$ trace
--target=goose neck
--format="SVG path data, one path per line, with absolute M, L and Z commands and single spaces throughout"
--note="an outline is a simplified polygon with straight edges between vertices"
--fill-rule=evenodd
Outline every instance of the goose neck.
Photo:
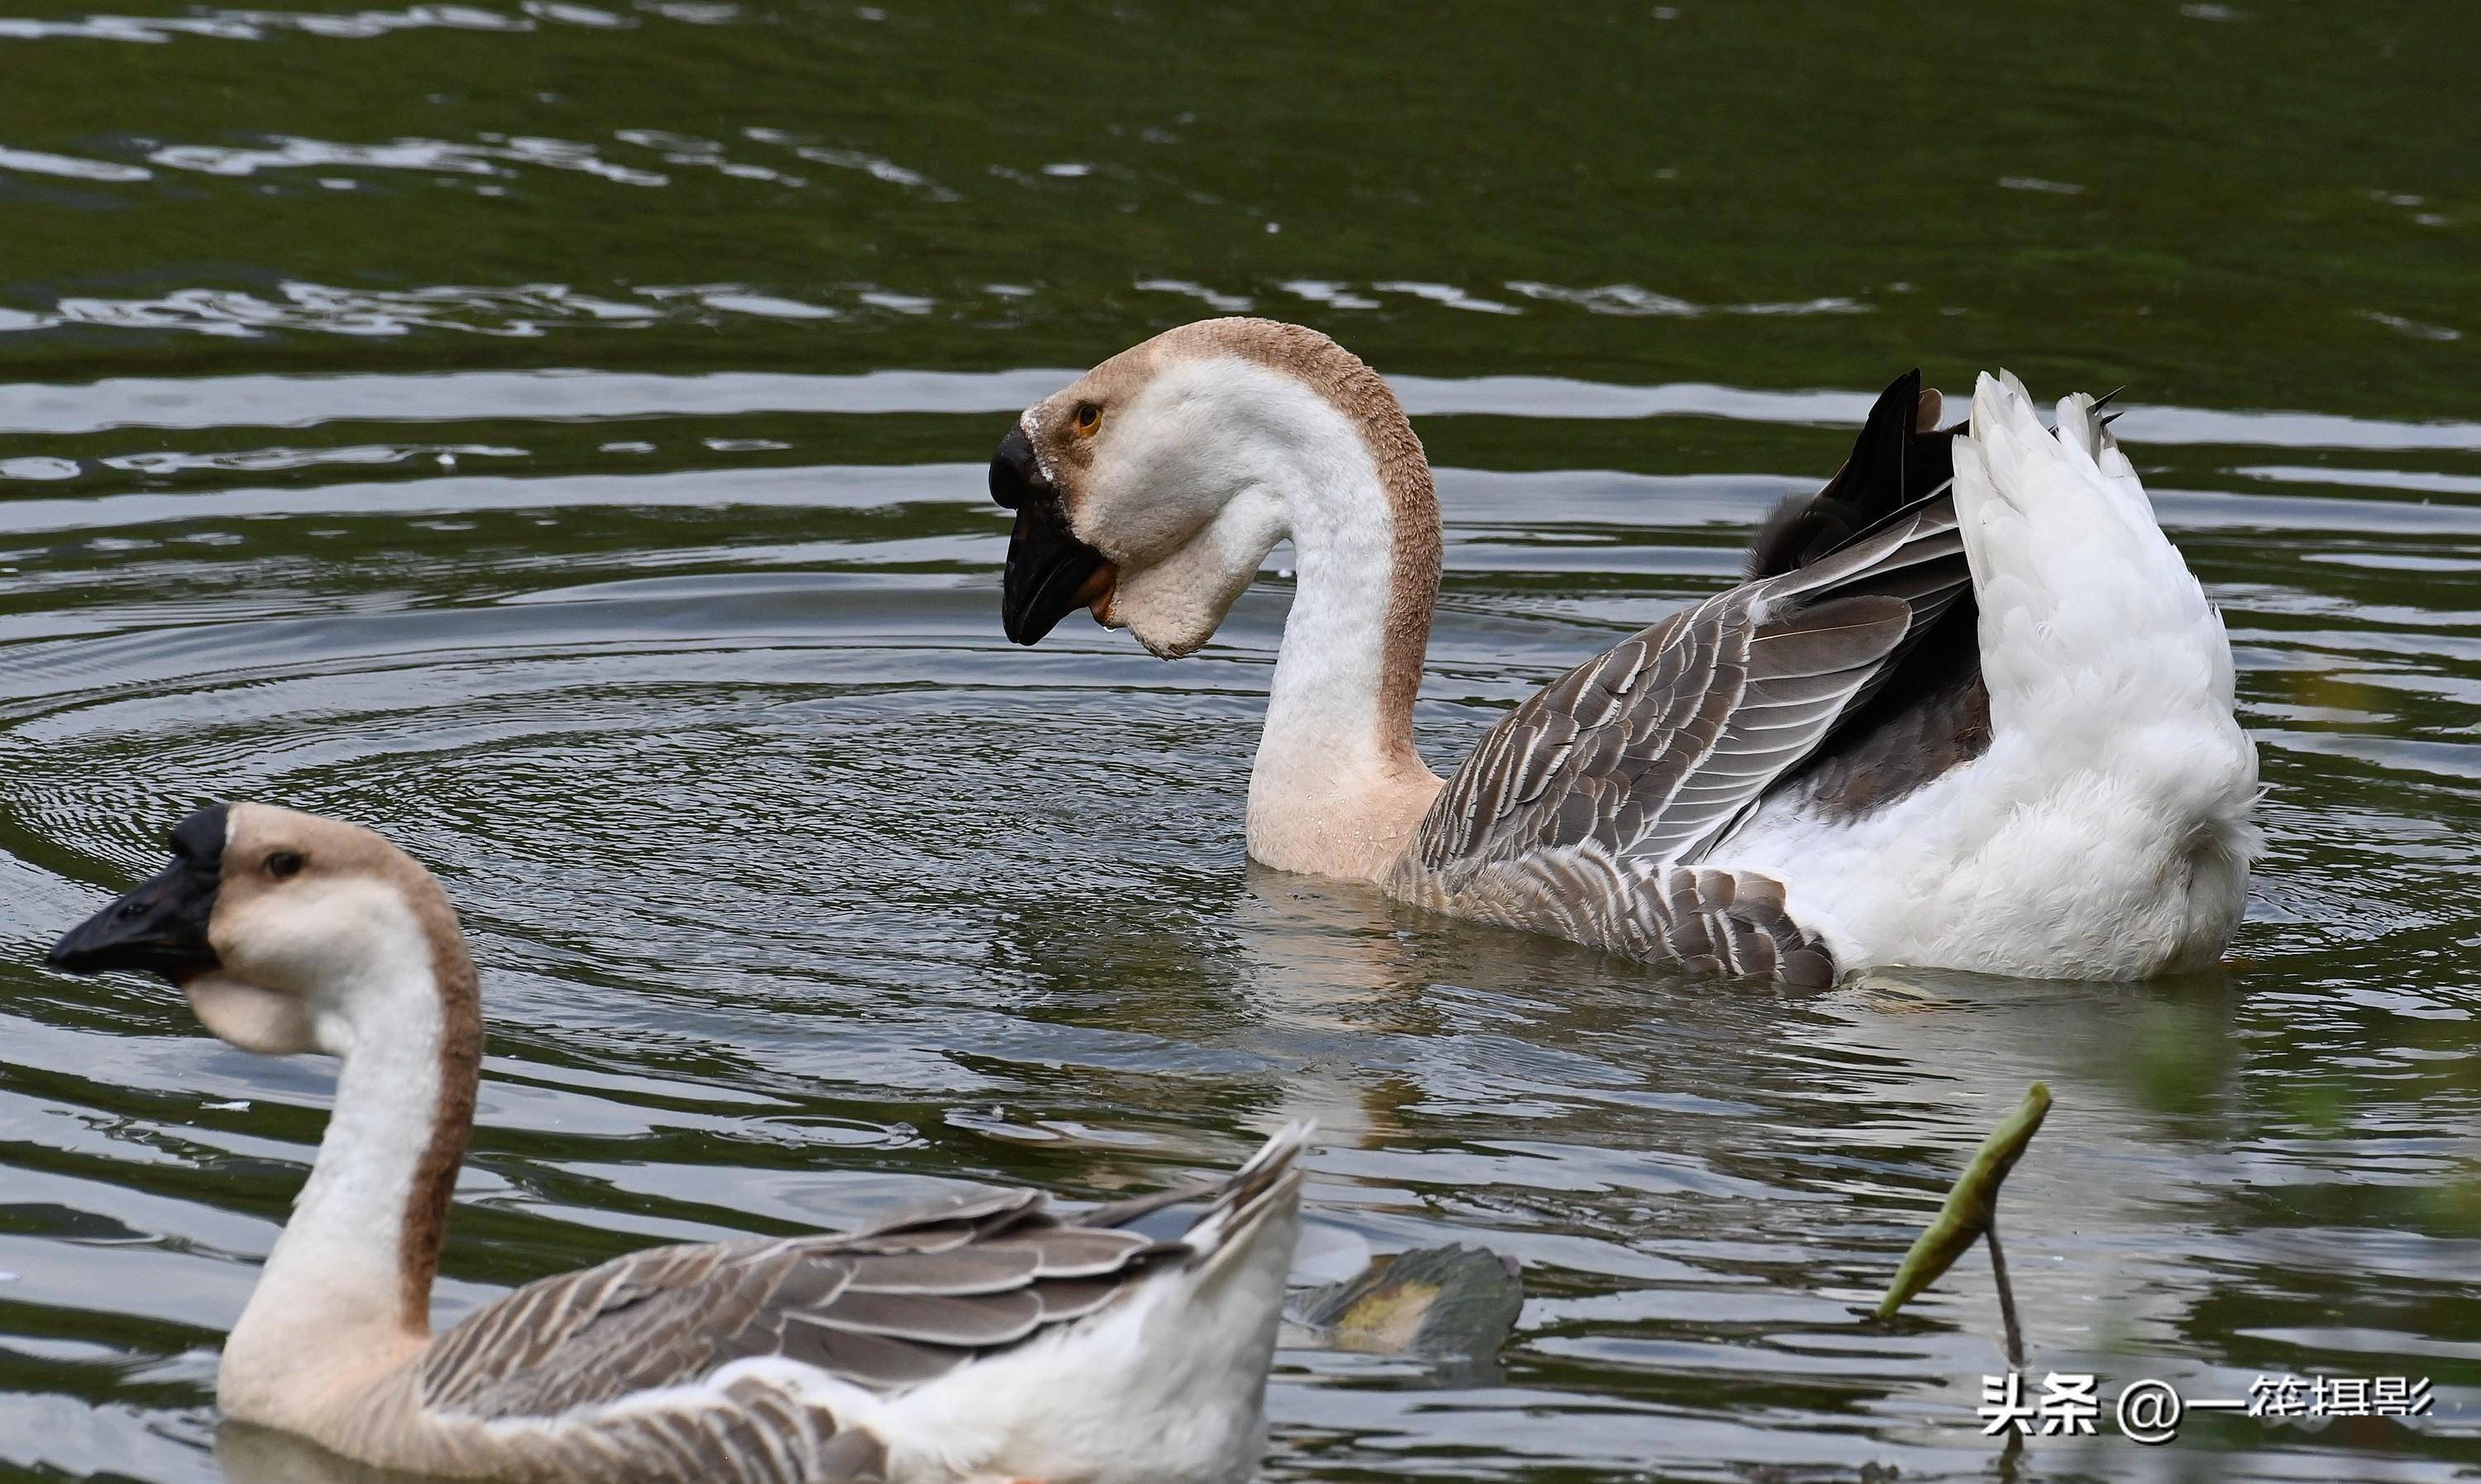
M 482 1054 L 475 974 L 450 920 L 446 940 L 416 918 L 412 941 L 351 985 L 332 986 L 317 1021 L 320 1045 L 342 1058 L 333 1106 L 313 1168 L 224 1351 L 218 1397 L 229 1415 L 284 1425 L 295 1411 L 386 1368 L 422 1346 L 430 1336 L 430 1301 L 449 1207 L 473 1116 Z
M 1442 532 L 1428 465 L 1403 416 L 1390 398 L 1345 428 L 1346 437 L 1302 469 L 1287 504 L 1298 583 L 1278 653 L 1265 730 L 1252 772 L 1249 808 L 1251 852 L 1267 864 L 1321 874 L 1375 877 L 1398 854 L 1438 783 L 1414 748 L 1413 717 L 1439 580 Z

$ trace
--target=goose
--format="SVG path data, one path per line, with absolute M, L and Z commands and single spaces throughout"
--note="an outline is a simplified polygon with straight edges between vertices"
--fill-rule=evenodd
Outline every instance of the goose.
M 991 495 L 1014 515 L 1001 599 L 1007 638 L 1032 646 L 1078 607 L 1168 660 L 1203 646 L 1279 541 L 1294 542 L 1297 584 L 1277 654 L 1245 803 L 1248 854 L 1276 870 L 1366 881 L 1416 906 L 1721 975 L 1822 986 L 1870 967 L 1900 966 L 2119 980 L 2210 965 L 2236 929 L 2256 848 L 2257 755 L 2233 716 L 2233 664 L 2221 618 L 2158 526 L 2136 474 L 2093 398 L 2067 397 L 2048 430 L 2015 377 L 1979 377 L 1966 426 L 1938 430 L 1939 398 L 1908 374 L 1878 399 L 1842 471 L 1817 494 L 1790 501 L 1760 531 L 1746 581 L 1684 608 L 1586 661 L 1507 713 L 1445 781 L 1416 751 L 1412 719 L 1442 567 L 1440 513 L 1423 446 L 1383 379 L 1332 339 L 1301 325 L 1233 317 L 1172 328 L 1104 362 L 1019 417 L 989 465 Z
M 48 960 L 65 971 L 150 970 L 175 983 L 205 1028 L 242 1050 L 274 1054 L 320 1052 L 342 1059 L 333 1109 L 307 1183 L 223 1351 L 216 1393 L 226 1419 L 300 1436 L 347 1459 L 431 1475 L 554 1481 L 697 1480 L 700 1484 L 975 1481 L 1233 1482 L 1250 1476 L 1264 1445 L 1264 1396 L 1297 1226 L 1304 1125 L 1287 1129 L 1222 1183 L 1064 1216 L 1034 1189 L 978 1189 L 856 1232 L 657 1247 L 520 1288 L 434 1337 L 429 1299 L 476 1099 L 483 1038 L 476 974 L 448 898 L 426 868 L 369 829 L 260 803 L 201 808 L 171 831 L 172 863 L 58 941 Z M 1205 1209 L 1178 1237 L 1147 1236 L 1133 1223 L 1190 1198 Z

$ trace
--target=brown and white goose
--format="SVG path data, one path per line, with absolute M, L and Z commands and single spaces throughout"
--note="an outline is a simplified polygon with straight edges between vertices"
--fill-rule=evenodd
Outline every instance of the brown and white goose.
M 1236 1481 L 1252 1474 L 1263 1444 L 1263 1399 L 1295 1234 L 1303 1129 L 1287 1130 L 1222 1185 L 1065 1216 L 1037 1190 L 1001 1188 L 954 1198 L 856 1234 L 659 1247 L 519 1289 L 434 1337 L 429 1297 L 475 1102 L 482 1048 L 477 977 L 448 898 L 428 870 L 368 829 L 268 806 L 238 803 L 199 810 L 172 832 L 173 863 L 60 940 L 49 961 L 68 971 L 154 970 L 176 983 L 206 1028 L 239 1048 L 268 1054 L 322 1052 L 343 1060 L 332 1113 L 310 1177 L 221 1359 L 217 1399 L 227 1418 L 302 1435 L 350 1459 L 434 1475 L 569 1481 L 695 1480 L 700 1484 L 953 1481 Z M 1149 1237 L 1130 1223 L 1189 1197 L 1207 1208 L 1178 1237 Z
M 1008 637 L 1032 645 L 1079 606 L 1169 659 L 1207 641 L 1279 541 L 1294 542 L 1298 576 L 1249 783 L 1245 831 L 1250 854 L 1277 869 L 1367 880 L 1421 905 L 1711 972 L 1814 983 L 1882 963 L 2114 979 L 2197 966 L 2218 957 L 2240 918 L 2256 832 L 2257 757 L 2233 717 L 2233 666 L 2221 620 L 2157 525 L 2134 472 L 2089 397 L 2060 402 L 2053 434 L 2012 377 L 1980 378 L 1969 427 L 1935 431 L 1937 397 L 1907 377 L 1881 397 L 1844 471 L 1818 495 L 1789 504 L 1760 536 L 1749 578 L 1622 641 L 1515 708 L 1444 784 L 1415 750 L 1412 721 L 1443 555 L 1438 506 L 1421 443 L 1381 378 L 1323 334 L 1276 322 L 1233 318 L 1183 325 L 1118 354 L 1023 414 L 990 465 L 993 498 L 1016 513 L 1002 603 Z

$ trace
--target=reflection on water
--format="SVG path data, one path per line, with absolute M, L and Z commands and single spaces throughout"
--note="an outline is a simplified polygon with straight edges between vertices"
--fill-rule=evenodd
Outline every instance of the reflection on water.
M 324 1067 L 246 1057 L 199 1035 L 169 991 L 65 980 L 33 966 L 45 941 L 156 860 L 162 828 L 200 797 L 259 795 L 370 821 L 440 868 L 477 942 L 493 1038 L 440 1295 L 441 1312 L 648 1241 L 855 1225 L 947 1180 L 1035 1181 L 1099 1199 L 1235 1161 L 1282 1118 L 1319 1119 L 1305 1282 L 1379 1250 L 1477 1239 L 1523 1261 L 1529 1301 L 1497 1375 L 1449 1381 L 1400 1358 L 1288 1350 L 1275 1383 L 1272 1478 L 1981 1477 L 1997 1456 L 1971 1416 L 1998 1322 L 1977 1257 L 1888 1327 L 1861 1317 L 1978 1135 L 2040 1078 L 2057 1107 L 2006 1192 L 2011 1259 L 2037 1366 L 2242 1395 L 2258 1372 L 2431 1375 L 2439 1416 L 2309 1429 L 2194 1418 L 2177 1448 L 2035 1444 L 2024 1477 L 2450 1478 L 2481 1433 L 2481 1161 L 2472 851 L 2481 771 L 2481 416 L 2470 401 L 2474 233 L 2447 8 L 2367 16 L 2111 3 L 2053 18 L 1734 8 L 1438 24 L 1374 86 L 1353 16 L 1054 8 L 486 3 L 0 16 L 2 202 L 0 435 L 0 1471 L 161 1480 L 339 1478 L 331 1461 L 213 1422 L 213 1358 L 300 1182 L 329 1089 Z M 1088 627 L 1017 653 L 996 624 L 1005 524 L 979 492 L 996 429 L 1077 367 L 1183 317 L 1245 308 L 1320 323 L 1392 375 L 1441 469 L 1449 567 L 1419 723 L 1438 763 L 1574 659 L 1733 577 L 1748 526 L 1837 462 L 1872 388 L 1917 360 L 1952 391 L 2001 359 L 2046 385 L 2129 383 L 2125 432 L 2172 531 L 2226 608 L 2267 780 L 2270 847 L 2233 963 L 2198 979 L 2120 987 L 1886 974 L 1817 996 L 1713 986 L 1248 866 L 1240 800 L 1289 585 L 1270 575 L 1204 655 L 1168 667 Z

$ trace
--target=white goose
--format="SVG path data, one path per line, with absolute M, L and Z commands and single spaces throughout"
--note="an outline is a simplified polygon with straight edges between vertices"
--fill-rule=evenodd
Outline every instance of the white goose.
M 1032 645 L 1077 606 L 1167 659 L 1203 645 L 1278 541 L 1294 541 L 1298 578 L 1250 781 L 1245 827 L 1250 854 L 1277 869 L 1367 880 L 1423 906 L 1719 973 L 1823 984 L 1841 972 L 1893 964 L 2094 978 L 2135 977 L 2211 963 L 2240 921 L 2256 834 L 2257 757 L 2233 716 L 2233 661 L 2221 620 L 2158 527 L 2133 470 L 2085 396 L 2059 403 L 2053 436 L 2012 377 L 1979 379 L 1968 430 L 1934 431 L 1938 400 L 1908 376 L 1880 399 L 1845 469 L 1819 495 L 1789 503 L 1761 534 L 1748 580 L 1624 640 L 1514 709 L 1445 785 L 1416 753 L 1411 723 L 1442 560 L 1438 507 L 1420 441 L 1381 378 L 1330 339 L 1295 325 L 1233 318 L 1184 325 L 1118 354 L 1023 414 L 990 466 L 993 497 L 1016 512 L 1003 598 L 1008 637 Z
M 1287 1131 L 1222 1185 L 1062 1217 L 1033 1189 L 987 1190 L 936 1205 L 857 1234 L 659 1247 L 518 1289 L 434 1338 L 429 1296 L 476 1096 L 482 1042 L 476 976 L 448 898 L 427 870 L 369 830 L 259 804 L 204 808 L 173 831 L 174 863 L 59 941 L 50 962 L 67 970 L 153 969 L 174 981 L 208 1029 L 244 1050 L 343 1057 L 334 1108 L 311 1176 L 222 1356 L 217 1397 L 226 1417 L 300 1435 L 351 1459 L 434 1475 L 570 1481 L 698 1480 L 700 1484 L 957 1481 L 1236 1481 L 1251 1475 L 1263 1445 L 1263 1398 L 1297 1223 L 1301 1129 Z M 1208 1210 L 1177 1238 L 1149 1238 L 1128 1223 L 1192 1196 Z

